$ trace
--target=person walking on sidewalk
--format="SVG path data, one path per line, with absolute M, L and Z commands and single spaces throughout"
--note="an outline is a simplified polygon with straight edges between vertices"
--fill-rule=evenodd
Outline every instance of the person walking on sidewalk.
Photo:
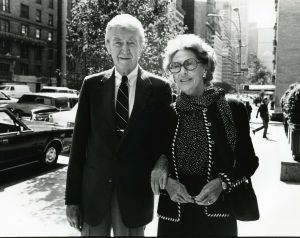
M 260 106 L 257 112 L 256 118 L 258 118 L 258 114 L 260 114 L 261 120 L 262 118 L 263 125 L 260 127 L 253 130 L 252 131 L 254 135 L 257 131 L 264 129 L 263 136 L 263 138 L 267 138 L 267 132 L 269 120 L 268 102 L 268 98 L 266 96 L 263 100 L 263 102 Z
M 145 225 L 152 221 L 154 208 L 154 198 L 150 184 L 151 170 L 161 154 L 165 129 L 167 125 L 164 114 L 168 109 L 171 102 L 171 92 L 170 85 L 162 78 L 146 71 L 140 67 L 138 63 L 145 40 L 143 26 L 139 20 L 129 14 L 122 14 L 114 17 L 107 25 L 105 37 L 105 43 L 108 53 L 112 56 L 114 67 L 106 71 L 88 76 L 84 79 L 79 99 L 67 176 L 66 189 L 66 211 L 68 220 L 71 226 L 77 228 L 83 236 L 110 236 L 112 229 L 114 236 L 144 236 Z

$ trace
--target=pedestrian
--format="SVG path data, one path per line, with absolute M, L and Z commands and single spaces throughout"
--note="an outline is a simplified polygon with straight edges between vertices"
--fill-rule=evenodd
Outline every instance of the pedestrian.
M 220 235 L 237 236 L 237 222 L 230 209 L 228 194 L 242 184 L 242 178 L 251 178 L 258 166 L 258 159 L 255 154 L 249 132 L 249 125 L 247 113 L 243 103 L 234 99 L 225 100 L 225 90 L 210 85 L 216 62 L 214 50 L 199 37 L 192 34 L 179 36 L 168 42 L 164 57 L 164 69 L 170 73 L 181 92 L 170 110 L 169 153 L 166 154 L 168 159 L 160 157 L 161 163 L 153 169 L 151 179 L 152 188 L 154 193 L 158 193 L 161 184 L 166 184 L 166 190 L 161 190 L 158 207 L 159 222 L 158 227 L 158 236 L 168 236 L 215 237 Z M 167 166 L 160 166 L 167 162 Z M 165 175 L 169 174 L 167 180 Z
M 171 90 L 169 84 L 162 78 L 146 71 L 140 67 L 138 63 L 145 40 L 143 26 L 139 20 L 129 14 L 120 14 L 111 19 L 106 28 L 105 43 L 108 52 L 113 59 L 114 67 L 106 71 L 88 76 L 84 80 L 79 99 L 66 183 L 66 213 L 70 225 L 80 230 L 82 236 L 110 236 L 112 229 L 114 236 L 144 236 L 145 225 L 153 220 L 154 198 L 150 184 L 151 171 L 161 153 L 166 125 L 164 113 L 171 102 Z
M 249 102 L 250 101 L 246 101 L 245 105 L 246 107 L 247 112 L 249 121 L 251 120 L 252 107 Z
M 254 135 L 257 131 L 264 129 L 263 135 L 264 136 L 262 137 L 267 139 L 267 132 L 269 120 L 268 102 L 268 98 L 266 97 L 265 97 L 262 102 L 262 103 L 259 108 L 257 112 L 256 118 L 258 118 L 258 114 L 260 114 L 261 120 L 262 118 L 263 125 L 260 127 L 253 130 L 252 131 Z

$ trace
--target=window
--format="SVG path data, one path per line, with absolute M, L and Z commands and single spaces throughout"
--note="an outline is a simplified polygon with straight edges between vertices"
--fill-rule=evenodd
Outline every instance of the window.
M 29 73 L 29 69 L 28 64 L 21 63 L 20 65 L 21 75 L 28 75 Z
M 41 74 L 41 66 L 40 65 L 36 65 L 35 68 L 35 72 L 36 76 L 40 76 Z
M 10 10 L 10 0 L 0 0 L 0 11 L 9 12 Z
M 27 45 L 21 45 L 21 58 L 25 58 L 28 59 L 29 57 L 29 46 Z
M 10 30 L 10 22 L 8 20 L 0 19 L 0 31 L 7 32 L 11 31 Z
M 53 49 L 48 49 L 48 60 L 53 60 Z
M 22 4 L 21 5 L 21 11 L 20 15 L 22 18 L 26 18 L 29 19 L 29 6 Z
M 41 22 L 42 13 L 41 10 L 37 9 L 36 12 L 36 20 L 37 22 Z
M 35 60 L 41 60 L 42 58 L 42 48 L 38 47 L 35 49 Z
M 52 32 L 48 32 L 48 41 L 51 42 L 53 41 L 53 33 Z
M 41 38 L 41 29 L 36 29 L 36 38 L 39 39 Z
M 41 4 L 41 0 L 36 0 L 37 5 L 38 4 Z
M 53 8 L 52 9 L 54 8 L 54 4 L 53 0 L 49 0 L 49 8 Z
M 19 125 L 15 123 L 13 119 L 5 112 L 0 112 L 0 133 L 4 133 L 15 132 L 19 131 L 20 129 Z
M 66 109 L 70 108 L 69 105 L 68 98 L 56 98 L 55 101 L 55 105 L 57 108 Z
M 51 66 L 48 68 L 49 76 L 50 77 L 54 76 L 53 69 L 53 67 Z
M 1 38 L 0 43 L 0 54 L 4 54 L 4 55 L 8 53 L 10 53 L 11 46 L 11 42 L 7 40 L 2 40 Z
M 49 26 L 53 26 L 53 16 L 54 15 L 50 14 L 48 16 L 48 24 Z
M 25 36 L 28 36 L 29 32 L 29 26 L 27 25 L 21 25 L 21 34 Z
M 78 98 L 69 98 L 70 108 L 73 108 L 76 104 L 78 102 Z
M 0 72 L 3 72 L 1 73 L 5 72 L 9 72 L 10 70 L 10 65 L 5 63 L 0 63 Z

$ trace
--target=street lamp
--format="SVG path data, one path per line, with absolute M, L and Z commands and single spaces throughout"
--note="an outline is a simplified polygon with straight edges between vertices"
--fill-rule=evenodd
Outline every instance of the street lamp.
M 239 65 L 238 63 L 239 80 L 237 85 L 237 89 L 238 97 L 239 98 L 240 91 L 239 87 L 241 80 L 241 60 L 242 62 L 241 55 L 242 57 L 241 53 L 242 55 L 241 49 L 242 45 L 241 34 L 241 24 L 240 17 L 239 8 L 234 8 L 233 10 L 238 14 L 239 26 L 239 40 L 238 38 L 239 46 Z
M 240 19 L 239 8 L 235 8 L 233 9 L 236 13 L 237 11 L 239 22 L 239 26 L 237 26 L 235 22 L 231 19 L 229 18 L 225 18 L 227 19 L 232 23 L 237 31 L 238 35 L 238 43 L 239 53 L 238 60 L 238 69 L 237 67 L 238 73 L 238 79 L 236 82 L 237 98 L 241 97 L 240 96 L 240 91 L 239 86 L 241 79 L 241 63 L 242 59 L 241 54 L 242 43 L 241 36 L 241 24 Z M 217 17 L 221 19 L 222 21 L 223 17 L 221 16 L 222 15 L 216 14 L 211 13 L 206 16 L 211 17 Z

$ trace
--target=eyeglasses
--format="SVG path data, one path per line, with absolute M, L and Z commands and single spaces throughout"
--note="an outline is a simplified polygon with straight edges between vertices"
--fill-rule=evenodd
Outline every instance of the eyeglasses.
M 187 71 L 192 71 L 196 69 L 199 63 L 202 63 L 194 58 L 190 58 L 190 59 L 185 60 L 182 64 L 178 62 L 173 62 L 169 64 L 168 69 L 171 73 L 179 73 L 181 70 L 182 65 Z

